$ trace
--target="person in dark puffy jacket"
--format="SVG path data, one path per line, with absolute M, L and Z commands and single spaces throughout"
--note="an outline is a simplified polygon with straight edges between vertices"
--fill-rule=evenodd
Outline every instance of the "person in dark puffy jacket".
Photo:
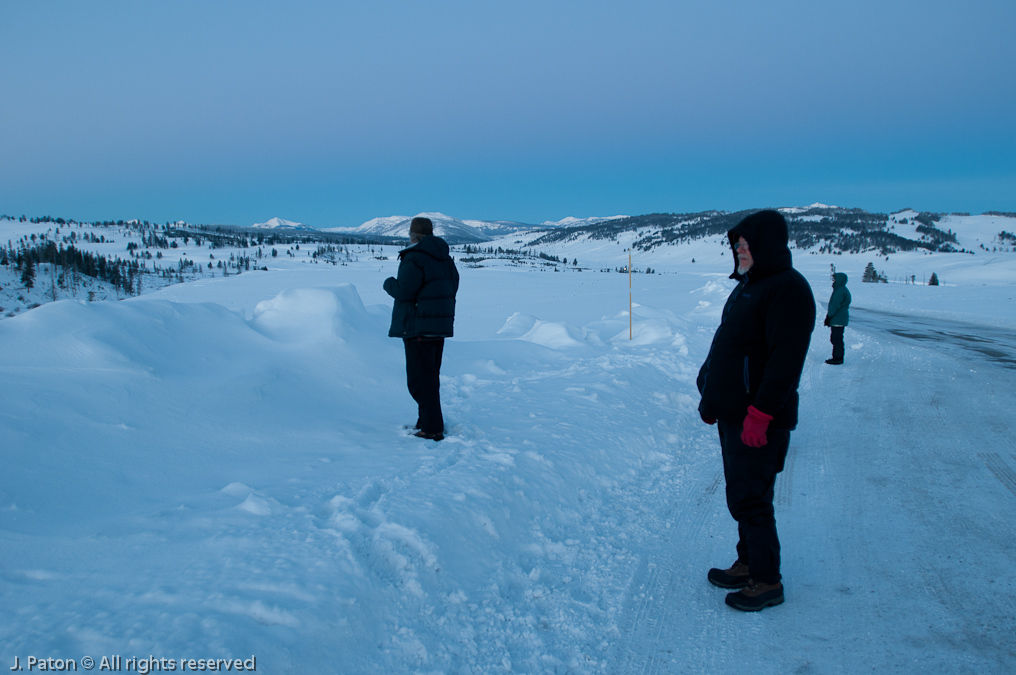
M 405 348 L 408 390 L 418 405 L 418 418 L 415 425 L 416 436 L 437 441 L 444 439 L 444 424 L 440 401 L 440 372 L 445 338 L 453 336 L 455 301 L 459 283 L 459 276 L 446 242 L 433 234 L 433 224 L 429 218 L 417 217 L 412 219 L 410 227 L 410 246 L 399 252 L 399 276 L 386 278 L 382 288 L 395 299 L 389 336 L 403 339 Z
M 793 268 L 786 221 L 778 211 L 766 210 L 748 216 L 727 233 L 735 258 L 733 278 L 740 282 L 728 297 L 708 355 L 696 379 L 701 396 L 699 411 L 703 421 L 718 427 L 723 462 L 728 509 L 738 525 L 737 561 L 728 569 L 711 569 L 706 578 L 715 585 L 738 591 L 727 594 L 726 604 L 744 611 L 755 611 L 784 602 L 780 560 L 780 548 L 773 506 L 775 478 L 783 469 L 792 431 L 798 423 L 798 387 L 816 317 L 815 301 L 807 280 Z
M 843 363 L 845 354 L 844 339 L 844 331 L 849 322 L 849 308 L 851 301 L 851 295 L 846 286 L 848 279 L 847 275 L 843 273 L 834 273 L 833 278 L 833 290 L 829 300 L 824 325 L 831 328 L 830 339 L 833 347 L 832 357 L 825 362 L 831 365 L 839 365 Z

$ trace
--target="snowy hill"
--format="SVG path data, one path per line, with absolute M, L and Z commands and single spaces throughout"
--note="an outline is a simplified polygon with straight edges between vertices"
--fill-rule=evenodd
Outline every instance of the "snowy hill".
M 589 217 L 585 218 L 567 217 L 558 221 L 545 221 L 541 226 L 547 228 L 559 228 L 582 227 L 601 223 L 607 221 L 619 220 L 629 217 L 627 216 L 619 215 L 610 217 Z
M 776 209 L 788 216 L 791 216 L 797 214 L 805 213 L 812 210 L 819 209 L 838 209 L 838 207 L 817 202 L 807 207 L 781 207 Z
M 519 232 L 531 231 L 539 227 L 534 225 L 515 221 L 493 221 L 471 220 L 463 220 L 464 223 L 478 232 L 486 236 L 491 237 Z
M 1012 214 L 986 214 L 978 215 L 956 214 L 924 214 L 911 210 L 890 214 L 889 221 L 893 230 L 910 239 L 930 243 L 941 240 L 951 243 L 955 249 L 978 252 L 1009 251 L 1016 249 L 1016 217 Z M 1009 237 L 999 236 L 1007 232 Z
M 489 238 L 473 227 L 458 219 L 439 213 L 421 213 L 417 216 L 430 218 L 434 225 L 435 234 L 444 238 L 451 244 L 480 242 Z M 355 228 L 330 228 L 323 231 L 329 232 L 408 238 L 409 225 L 414 216 L 389 216 L 385 217 L 374 218 Z
M 1016 219 L 1010 215 L 970 215 L 903 212 L 890 216 L 860 210 L 815 204 L 808 207 L 793 207 L 780 209 L 787 218 L 792 246 L 802 250 L 847 253 L 874 253 L 883 256 L 897 252 L 921 250 L 928 252 L 972 251 L 982 247 L 985 251 L 1003 244 L 998 234 L 1016 230 Z M 720 237 L 752 210 L 735 212 L 713 211 L 685 214 L 651 214 L 559 228 L 531 239 L 531 245 L 538 246 L 570 242 L 627 239 L 634 249 L 646 252 L 662 247 L 677 246 L 692 242 Z
M 534 229 L 535 226 L 509 221 L 498 221 L 462 220 L 440 213 L 423 212 L 416 216 L 430 218 L 434 224 L 435 234 L 442 237 L 450 244 L 458 244 L 477 243 L 487 241 L 492 237 L 509 232 Z M 407 238 L 410 222 L 414 216 L 389 216 L 372 219 L 355 228 L 327 228 L 324 232 Z
M 275 217 L 263 223 L 255 223 L 250 227 L 257 229 L 308 229 L 304 224 Z

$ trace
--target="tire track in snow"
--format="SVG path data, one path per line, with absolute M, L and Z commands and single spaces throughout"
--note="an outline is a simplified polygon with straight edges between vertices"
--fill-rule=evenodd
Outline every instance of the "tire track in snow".
M 688 608 L 688 585 L 694 584 L 703 596 L 711 591 L 704 583 L 704 569 L 699 571 L 693 562 L 683 558 L 703 540 L 703 529 L 706 522 L 720 515 L 722 499 L 716 495 L 723 480 L 722 469 L 697 482 L 697 488 L 684 491 L 685 497 L 677 501 L 664 517 L 669 526 L 664 537 L 646 548 L 630 586 L 623 616 L 620 622 L 622 637 L 615 658 L 616 666 L 611 672 L 645 675 L 669 672 L 681 658 L 681 651 L 674 637 L 687 623 L 686 612 L 706 611 L 702 606 Z
M 794 464 L 798 453 L 796 444 L 792 442 L 789 448 L 785 462 L 784 470 L 777 475 L 775 487 L 775 506 L 790 507 L 792 501 Z
M 1015 496 L 1016 475 L 998 453 L 974 453 L 969 450 L 1010 445 L 1006 413 L 1015 404 L 1011 386 L 1002 369 L 968 367 L 967 356 L 934 347 L 915 347 L 910 340 L 876 333 L 869 335 L 856 368 L 820 371 L 827 392 L 852 392 L 856 395 L 842 405 L 849 415 L 849 431 L 824 419 L 812 441 L 842 448 L 827 454 L 828 475 L 817 476 L 843 506 L 811 501 L 826 524 L 825 542 L 816 548 L 832 556 L 830 570 L 824 570 L 825 604 L 833 617 L 873 613 L 902 627 L 894 636 L 882 636 L 859 661 L 890 670 L 904 665 L 901 654 L 918 655 L 923 670 L 951 670 L 961 664 L 971 672 L 1012 660 L 1011 623 L 1016 609 L 1011 578 L 983 572 L 1012 564 L 1008 551 L 1011 525 L 998 515 L 998 492 L 984 489 L 988 471 Z M 879 387 L 871 387 L 873 373 L 897 373 L 895 377 L 879 379 Z M 857 631 L 849 625 L 840 625 L 847 636 Z M 842 588 L 842 596 L 828 592 Z
M 1002 484 L 1007 489 L 1016 497 L 1016 473 L 998 453 L 978 453 L 978 457 L 983 461 L 989 470 Z
M 627 648 L 624 657 L 625 666 L 620 672 L 647 675 L 658 672 L 658 658 L 663 629 L 669 623 L 667 614 L 672 590 L 673 571 L 668 567 L 660 568 L 659 564 L 649 562 L 647 558 L 643 558 L 640 574 L 635 579 L 642 579 L 639 584 L 643 589 L 639 596 L 633 613 L 631 625 L 625 634 Z M 632 647 L 640 641 L 649 643 L 650 647 L 645 653 L 641 653 Z

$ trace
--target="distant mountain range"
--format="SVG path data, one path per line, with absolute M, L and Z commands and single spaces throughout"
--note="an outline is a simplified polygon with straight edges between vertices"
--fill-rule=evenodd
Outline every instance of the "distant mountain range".
M 374 218 L 356 227 L 313 228 L 304 224 L 275 217 L 263 223 L 257 223 L 250 227 L 257 229 L 286 230 L 297 230 L 368 237 L 408 238 L 409 225 L 413 217 L 428 217 L 433 223 L 436 234 L 452 244 L 482 243 L 502 235 L 515 232 L 568 227 L 580 227 L 604 222 L 611 219 L 602 217 L 582 218 L 569 217 L 557 222 L 547 221 L 540 225 L 509 221 L 462 220 L 440 213 L 421 213 L 416 216 L 391 216 Z
M 287 230 L 313 229 L 296 222 L 290 221 L 276 217 L 275 217 L 263 223 L 256 223 L 250 227 L 257 229 L 272 229 L 276 230 L 280 229 Z
M 873 213 L 854 208 L 845 208 L 817 203 L 804 207 L 787 207 L 779 209 L 787 219 L 792 245 L 797 248 L 847 252 L 878 251 L 883 254 L 916 249 L 947 252 L 962 252 L 977 248 L 976 244 L 1016 230 L 1016 214 L 992 212 L 977 217 L 966 214 L 943 214 L 905 210 L 890 214 Z M 532 246 L 581 240 L 615 239 L 627 233 L 633 249 L 647 251 L 658 247 L 724 234 L 744 217 L 757 209 L 741 211 L 708 211 L 682 214 L 662 213 L 633 216 L 570 218 L 536 225 L 511 221 L 462 220 L 440 213 L 419 213 L 434 223 L 435 233 L 452 245 L 483 243 L 504 235 L 519 232 L 546 232 L 528 243 Z M 277 217 L 251 227 L 258 229 L 316 232 L 362 237 L 407 239 L 412 216 L 390 216 L 371 219 L 358 227 L 317 229 Z M 978 238 L 962 241 L 951 226 L 959 223 L 985 231 Z
M 392 216 L 373 219 L 356 228 L 330 228 L 322 231 L 335 233 L 395 237 L 407 237 L 410 224 L 413 217 L 426 217 L 433 222 L 436 234 L 452 244 L 480 243 L 510 233 L 554 228 L 584 226 L 599 223 L 610 219 L 601 217 L 587 218 L 583 219 L 571 217 L 555 222 L 547 221 L 540 225 L 509 221 L 462 220 L 440 213 L 421 213 L 411 217 L 405 216 Z
M 442 237 L 451 244 L 477 243 L 487 241 L 497 236 L 512 232 L 537 229 L 536 225 L 505 221 L 462 220 L 440 213 L 419 213 L 418 217 L 427 217 L 433 222 L 435 234 Z M 343 234 L 408 238 L 409 227 L 413 216 L 391 216 L 372 219 L 355 228 L 329 228 L 322 231 Z

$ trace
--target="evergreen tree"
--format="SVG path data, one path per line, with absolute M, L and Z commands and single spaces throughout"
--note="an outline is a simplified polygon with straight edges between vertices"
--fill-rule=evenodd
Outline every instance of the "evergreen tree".
M 876 282 L 879 280 L 879 276 L 874 267 L 872 262 L 869 262 L 866 267 L 863 273 L 862 278 L 862 282 Z
M 27 290 L 31 290 L 33 287 L 36 274 L 34 261 L 31 255 L 26 255 L 24 259 L 21 277 L 21 280 Z
M 933 272 L 928 283 L 928 285 L 934 286 L 938 286 L 939 284 L 939 280 L 936 273 Z

